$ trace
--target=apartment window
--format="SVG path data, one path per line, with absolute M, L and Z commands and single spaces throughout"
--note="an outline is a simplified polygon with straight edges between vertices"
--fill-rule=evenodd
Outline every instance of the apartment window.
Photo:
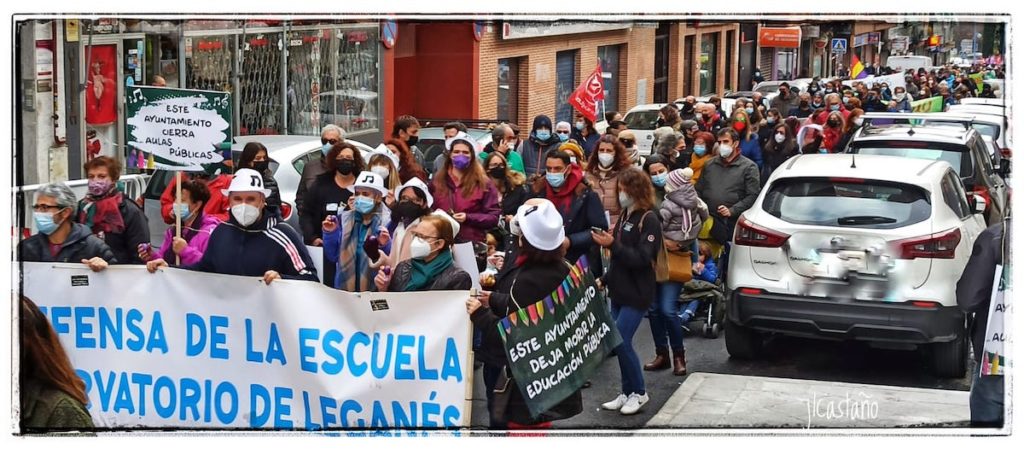
M 700 95 L 706 95 L 713 94 L 716 92 L 717 70 L 719 39 L 720 33 L 709 33 L 702 36 L 701 42 L 700 67 Z
M 573 122 L 573 108 L 568 102 L 569 97 L 576 88 L 576 62 L 578 50 L 556 52 L 556 122 L 560 121 Z
M 507 58 L 498 60 L 498 90 L 497 111 L 496 118 L 499 120 L 513 122 L 517 120 L 519 107 L 518 95 L 519 89 L 519 76 L 520 58 Z
M 684 64 L 685 70 L 683 91 L 685 96 L 693 92 L 693 77 L 696 57 L 695 52 L 695 35 L 691 35 L 684 38 Z
M 620 45 L 598 47 L 598 57 L 601 62 L 601 68 L 603 80 L 604 98 L 603 102 L 598 102 L 598 108 L 597 121 L 603 120 L 604 113 L 608 110 L 616 111 L 618 107 L 618 86 L 620 79 L 619 73 L 620 59 Z
M 727 92 L 734 89 L 733 79 L 734 67 L 734 48 L 736 44 L 735 31 L 727 31 L 726 36 L 725 60 L 724 87 Z

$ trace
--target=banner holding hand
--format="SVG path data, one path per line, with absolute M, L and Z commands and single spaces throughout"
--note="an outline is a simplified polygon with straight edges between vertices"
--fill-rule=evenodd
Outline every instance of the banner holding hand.
M 604 92 L 603 79 L 600 62 L 595 69 L 573 93 L 569 96 L 569 103 L 586 118 L 593 122 L 597 122 L 597 100 L 604 100 Z

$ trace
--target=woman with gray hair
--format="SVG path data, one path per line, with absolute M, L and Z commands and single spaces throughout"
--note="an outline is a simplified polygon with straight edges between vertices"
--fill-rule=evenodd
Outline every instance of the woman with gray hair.
M 53 262 L 72 263 L 81 262 L 95 272 L 102 271 L 109 264 L 116 262 L 113 252 L 105 242 L 93 234 L 89 228 L 82 224 L 73 222 L 73 218 L 77 205 L 77 200 L 71 189 L 62 183 L 52 183 L 44 186 L 36 192 L 33 207 L 33 218 L 37 233 L 19 243 L 18 250 L 20 260 L 24 262 Z

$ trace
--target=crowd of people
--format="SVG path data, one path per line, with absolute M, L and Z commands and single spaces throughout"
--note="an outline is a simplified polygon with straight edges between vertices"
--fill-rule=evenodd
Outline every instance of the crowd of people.
M 112 264 L 146 264 L 150 273 L 167 266 L 213 273 L 261 277 L 268 285 L 278 279 L 319 280 L 306 245 L 324 247 L 323 283 L 347 291 L 391 291 L 468 290 L 473 280 L 454 262 L 453 245 L 468 242 L 486 246 L 494 280 L 466 304 L 477 330 L 476 359 L 482 361 L 492 428 L 542 425 L 580 412 L 580 391 L 540 417 L 530 417 L 520 394 L 497 407 L 492 394 L 509 375 L 504 351 L 494 323 L 526 303 L 550 293 L 562 282 L 571 264 L 584 254 L 605 293 L 623 344 L 615 350 L 622 377 L 621 393 L 601 407 L 627 415 L 636 413 L 649 401 L 642 372 L 671 368 L 676 377 L 687 374 L 684 339 L 697 305 L 678 301 L 688 278 L 720 283 L 737 218 L 753 205 L 766 178 L 796 154 L 840 152 L 870 111 L 909 111 L 911 101 L 940 95 L 947 104 L 978 93 L 966 70 L 908 71 L 905 88 L 815 79 L 805 93 L 784 83 L 770 103 L 759 94 L 737 101 L 731 112 L 723 111 L 717 96 L 705 103 L 688 96 L 681 107 L 671 104 L 661 107 L 651 155 L 641 155 L 635 135 L 616 112 L 607 113 L 607 132 L 600 134 L 591 120 L 578 114 L 572 124 L 538 114 L 524 137 L 512 122 L 493 127 L 491 143 L 482 148 L 457 121 L 445 126 L 445 150 L 434 163 L 435 172 L 429 177 L 417 145 L 420 122 L 412 116 L 397 116 L 392 132 L 367 160 L 335 124 L 321 129 L 322 156 L 304 165 L 296 198 L 300 230 L 282 222 L 282 205 L 264 145 L 247 144 L 234 174 L 194 173 L 183 178 L 180 197 L 173 181 L 161 198 L 163 219 L 170 225 L 162 248 L 149 245 L 149 227 L 141 208 L 118 190 L 119 162 L 102 156 L 87 162 L 88 194 L 79 201 L 65 184 L 50 184 L 37 191 L 33 212 L 37 233 L 18 244 L 22 261 L 80 262 L 97 272 Z M 689 276 L 665 278 L 657 272 L 662 251 L 688 259 Z M 633 343 L 643 318 L 649 319 L 655 354 L 636 354 Z

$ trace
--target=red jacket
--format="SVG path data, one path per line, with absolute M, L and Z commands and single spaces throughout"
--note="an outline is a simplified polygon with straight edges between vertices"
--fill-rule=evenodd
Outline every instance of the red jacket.
M 203 208 L 206 215 L 218 218 L 222 222 L 227 222 L 229 214 L 229 202 L 227 197 L 222 193 L 222 189 L 229 189 L 232 175 L 219 175 L 207 182 L 207 186 L 210 192 L 210 199 Z M 161 215 L 166 224 L 172 224 L 175 218 L 171 215 L 172 207 L 176 193 L 176 176 L 171 178 L 171 180 L 167 187 L 161 196 Z M 184 177 L 189 175 L 183 174 Z
M 836 129 L 826 126 L 825 125 L 822 141 L 821 147 L 827 149 L 829 153 L 834 153 L 837 143 L 841 140 L 842 134 L 841 129 Z
M 811 117 L 811 121 L 815 124 L 824 126 L 831 112 L 830 110 L 826 108 Z M 845 105 L 841 103 L 839 106 L 839 112 L 841 113 L 845 120 L 849 120 L 850 111 L 846 109 Z

